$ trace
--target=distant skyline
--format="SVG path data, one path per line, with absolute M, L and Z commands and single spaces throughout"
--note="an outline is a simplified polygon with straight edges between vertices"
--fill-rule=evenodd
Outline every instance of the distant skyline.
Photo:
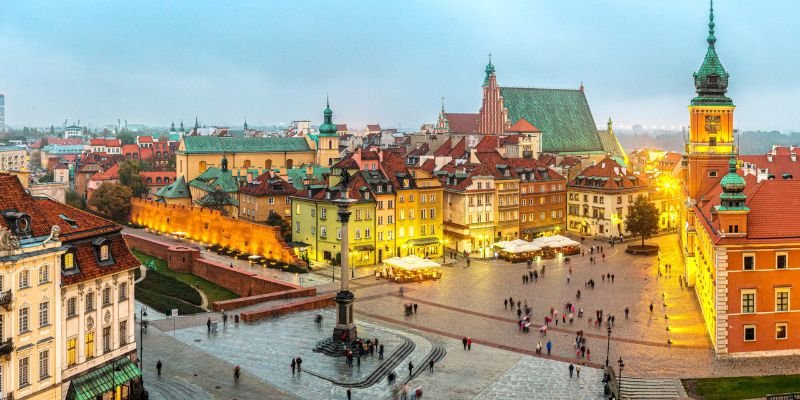
M 707 46 L 708 1 L 695 0 L 652 2 L 629 0 L 566 1 L 417 1 L 378 3 L 371 1 L 327 2 L 281 2 L 241 1 L 225 5 L 213 1 L 61 2 L 8 0 L 0 13 L 0 90 L 6 97 L 6 125 L 21 127 L 58 125 L 65 120 L 100 127 L 120 120 L 164 127 L 172 121 L 192 126 L 196 115 L 206 125 L 241 125 L 246 116 L 249 125 L 271 125 L 304 118 L 319 124 L 328 93 L 336 123 L 347 123 L 351 129 L 363 129 L 367 123 L 412 129 L 436 120 L 443 96 L 449 112 L 478 112 L 484 71 L 490 51 L 502 86 L 578 88 L 583 81 L 596 124 L 602 125 L 610 115 L 620 129 L 636 124 L 679 129 L 688 123 L 686 107 L 694 93 L 691 74 L 700 66 Z M 800 30 L 793 18 L 800 10 L 800 3 L 787 0 L 716 0 L 715 5 L 717 51 L 731 78 L 728 94 L 737 106 L 736 123 L 740 130 L 800 130 L 795 111 L 800 104 L 796 67 L 800 62 L 795 42 Z

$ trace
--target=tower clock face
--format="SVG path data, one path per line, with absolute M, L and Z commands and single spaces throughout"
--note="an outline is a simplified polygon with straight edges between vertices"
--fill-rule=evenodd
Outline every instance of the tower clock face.
M 705 129 L 707 133 L 716 133 L 720 130 L 721 120 L 720 116 L 705 116 Z

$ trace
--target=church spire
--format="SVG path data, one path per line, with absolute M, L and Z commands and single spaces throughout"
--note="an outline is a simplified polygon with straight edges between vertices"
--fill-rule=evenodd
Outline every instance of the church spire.
M 716 42 L 716 38 L 714 35 L 714 29 L 715 27 L 713 9 L 713 0 L 710 0 L 709 22 L 708 24 L 709 30 L 709 34 L 707 38 L 707 43 L 708 41 L 709 46 L 714 46 L 715 42 Z
M 713 0 L 711 0 L 709 12 L 708 34 L 707 38 L 708 48 L 702 64 L 700 68 L 694 75 L 694 82 L 696 89 L 697 96 L 692 101 L 692 105 L 733 105 L 732 100 L 725 95 L 727 90 L 729 75 L 722 65 L 716 52 L 715 45 L 716 41 L 714 16 L 713 9 Z
M 245 116 L 243 127 L 243 128 L 246 132 L 248 129 L 248 124 Z
M 329 99 L 326 94 L 326 107 L 323 112 L 324 118 L 324 122 L 319 127 L 319 135 L 336 135 L 337 131 L 336 127 L 332 121 L 332 115 L 333 113 L 329 105 Z
M 495 68 L 491 61 L 491 53 L 489 53 L 489 61 L 485 69 L 486 76 L 485 77 L 484 86 L 488 85 L 489 80 L 491 75 L 495 74 Z

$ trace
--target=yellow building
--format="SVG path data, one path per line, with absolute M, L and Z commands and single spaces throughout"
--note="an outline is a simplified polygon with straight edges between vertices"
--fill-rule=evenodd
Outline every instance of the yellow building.
M 316 144 L 309 136 L 295 137 L 248 137 L 242 138 L 210 136 L 184 136 L 181 140 L 176 155 L 176 172 L 178 177 L 183 176 L 188 183 L 203 173 L 210 167 L 221 167 L 221 161 L 224 155 L 228 162 L 228 167 L 235 176 L 245 176 L 248 170 L 252 168 L 273 170 L 285 176 L 286 170 L 304 164 L 312 164 L 316 162 Z
M 415 254 L 422 257 L 429 256 L 441 256 L 443 251 L 447 244 L 444 235 L 442 203 L 443 199 L 443 187 L 435 175 L 419 167 L 409 167 L 417 192 L 418 219 L 412 221 L 416 222 L 419 234 L 419 238 L 411 238 L 404 243 Z
M 481 257 L 491 256 L 491 245 L 495 242 L 496 228 L 495 219 L 497 214 L 494 172 L 488 165 L 471 163 L 457 166 L 450 162 L 441 169 L 445 181 L 444 190 L 444 204 L 446 214 L 444 218 L 445 234 L 449 242 L 448 248 L 459 252 L 464 252 Z
M 132 359 L 137 354 L 133 326 L 133 269 L 140 265 L 128 250 L 120 234 L 121 227 L 109 221 L 46 198 L 32 198 L 13 175 L 0 174 L 0 199 L 9 209 L 0 213 L 0 351 L 0 394 L 16 399 L 106 398 L 127 399 L 141 388 L 137 383 L 141 374 Z M 119 371 L 114 389 L 105 392 L 95 381 L 106 377 L 111 371 Z

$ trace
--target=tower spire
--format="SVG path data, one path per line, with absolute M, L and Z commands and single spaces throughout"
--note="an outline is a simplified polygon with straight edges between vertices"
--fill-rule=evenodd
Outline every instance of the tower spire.
M 709 30 L 709 34 L 707 38 L 708 45 L 713 47 L 716 41 L 716 39 L 714 34 L 715 22 L 714 24 L 713 4 L 713 0 L 710 0 L 709 22 L 708 24 Z
M 441 111 L 443 115 L 445 112 L 445 98 L 443 95 L 441 98 Z

